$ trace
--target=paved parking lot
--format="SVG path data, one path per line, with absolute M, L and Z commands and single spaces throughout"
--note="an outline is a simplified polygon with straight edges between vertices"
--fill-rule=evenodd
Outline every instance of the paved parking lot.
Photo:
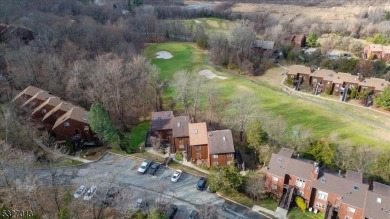
M 191 210 L 195 209 L 201 204 L 205 204 L 215 207 L 222 218 L 266 218 L 254 212 L 233 203 L 227 202 L 213 193 L 209 193 L 205 191 L 197 191 L 196 184 L 200 178 L 184 172 L 178 182 L 174 183 L 169 180 L 175 170 L 162 167 L 156 172 L 155 176 L 151 176 L 147 174 L 140 174 L 136 171 L 142 161 L 111 154 L 106 154 L 100 161 L 76 167 L 71 167 L 62 169 L 62 184 L 83 185 L 89 186 L 94 183 L 102 194 L 110 187 L 114 186 L 120 188 L 120 202 L 129 204 L 127 206 L 135 206 L 137 198 L 144 198 L 149 204 L 150 208 L 157 202 L 163 201 L 173 203 L 178 206 L 178 211 L 175 218 L 177 219 L 186 218 Z M 49 173 L 44 170 L 40 171 L 41 178 L 47 178 Z

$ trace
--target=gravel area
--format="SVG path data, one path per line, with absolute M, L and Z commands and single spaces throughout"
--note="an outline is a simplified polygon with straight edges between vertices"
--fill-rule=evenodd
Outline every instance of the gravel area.
M 214 73 L 211 70 L 205 69 L 198 72 L 199 75 L 201 75 L 205 76 L 209 79 L 217 78 L 223 80 L 227 79 L 227 77 L 219 76 Z

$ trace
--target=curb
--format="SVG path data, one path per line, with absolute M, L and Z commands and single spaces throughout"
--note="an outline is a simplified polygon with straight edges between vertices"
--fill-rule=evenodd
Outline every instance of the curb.
M 216 195 L 219 197 L 234 203 L 248 209 L 249 210 L 256 212 L 256 213 L 266 217 L 270 219 L 271 219 L 273 218 L 269 217 L 267 213 L 263 212 L 265 214 L 260 213 L 257 211 L 251 210 L 253 209 L 249 207 L 237 202 L 226 197 L 225 197 L 217 192 L 216 191 Z

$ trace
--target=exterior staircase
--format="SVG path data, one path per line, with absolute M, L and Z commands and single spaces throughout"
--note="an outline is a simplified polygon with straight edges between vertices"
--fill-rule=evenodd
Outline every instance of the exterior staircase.
M 294 194 L 295 188 L 291 186 L 288 186 L 287 191 L 284 193 L 283 194 L 278 204 L 278 207 L 288 210 L 289 210 L 292 199 Z

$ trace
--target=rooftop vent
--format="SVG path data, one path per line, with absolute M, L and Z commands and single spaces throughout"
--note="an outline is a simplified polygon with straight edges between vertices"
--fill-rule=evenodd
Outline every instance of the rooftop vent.
M 159 116 L 156 118 L 159 120 L 161 120 L 161 117 Z
M 284 162 L 283 161 L 283 159 L 282 158 L 278 158 L 277 162 L 280 163 Z
M 226 141 L 226 137 L 224 136 L 222 137 L 223 141 Z
M 326 178 L 322 177 L 324 178 L 321 178 L 320 182 L 322 183 L 326 183 Z
M 180 127 L 180 123 L 177 123 L 177 127 Z
M 195 129 L 194 132 L 196 134 L 198 134 L 198 129 Z

